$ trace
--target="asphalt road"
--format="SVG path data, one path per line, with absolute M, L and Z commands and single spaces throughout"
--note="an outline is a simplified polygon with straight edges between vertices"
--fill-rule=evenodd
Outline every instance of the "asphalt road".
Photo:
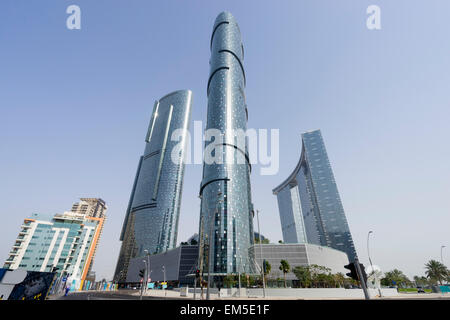
M 98 292 L 92 291 L 94 292 L 77 292 L 71 293 L 67 296 L 62 296 L 54 299 L 57 300 L 140 300 L 139 295 L 132 295 L 126 292 L 122 293 L 114 292 Z M 142 296 L 142 300 L 172 300 L 177 298 L 167 297 L 143 296 Z
M 107 292 L 109 291 L 101 292 L 91 291 L 93 292 L 75 292 L 71 293 L 67 296 L 54 297 L 50 297 L 50 299 L 55 300 L 140 300 L 139 295 L 133 295 L 130 293 L 138 293 L 135 291 L 125 291 L 119 292 L 115 291 Z M 440 294 L 402 294 L 395 297 L 390 297 L 378 298 L 375 300 L 426 300 L 430 299 L 437 300 L 450 300 L 450 295 L 448 294 L 444 295 Z M 179 300 L 179 297 L 170 297 L 148 296 L 143 296 L 141 300 Z M 340 300 L 338 299 L 323 299 L 326 300 Z M 278 300 L 283 300 L 278 297 L 277 301 Z

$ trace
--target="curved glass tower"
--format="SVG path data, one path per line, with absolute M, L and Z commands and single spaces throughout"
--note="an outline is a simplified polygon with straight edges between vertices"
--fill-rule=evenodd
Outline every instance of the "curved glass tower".
M 245 84 L 245 73 L 243 67 L 244 54 L 240 31 L 237 22 L 229 12 L 221 12 L 215 21 L 210 44 L 211 49 L 210 72 L 207 88 L 208 103 L 206 133 L 213 131 L 219 133 L 220 139 L 216 136 L 205 143 L 205 158 L 203 170 L 203 177 L 200 188 L 201 206 L 199 234 L 200 244 L 200 269 L 215 275 L 224 275 L 241 271 L 248 273 L 253 270 L 254 259 L 249 256 L 249 247 L 254 244 L 253 227 L 253 207 L 251 202 L 250 179 L 250 167 L 247 142 L 237 143 L 239 132 L 245 132 L 247 127 L 247 109 L 244 92 Z M 215 157 L 215 161 L 211 163 L 205 160 L 209 156 Z M 207 146 L 214 146 L 210 154 Z
M 115 273 L 115 281 L 125 281 L 130 259 L 135 257 L 144 256 L 147 250 L 149 254 L 159 253 L 175 247 L 177 240 L 178 225 L 184 170 L 184 164 L 182 160 L 185 156 L 187 144 L 186 139 L 190 118 L 192 102 L 192 92 L 188 90 L 179 90 L 165 96 L 155 103 L 146 138 L 146 144 L 144 154 L 140 159 L 129 202 L 120 238 L 122 244 Z M 175 135 L 178 141 L 172 141 L 172 135 L 176 129 L 182 129 Z
M 353 261 L 357 256 L 343 207 L 320 130 L 302 133 L 302 150 L 300 159 L 294 171 L 283 183 L 272 191 L 277 196 L 284 243 L 310 243 L 330 247 L 347 253 L 349 261 Z

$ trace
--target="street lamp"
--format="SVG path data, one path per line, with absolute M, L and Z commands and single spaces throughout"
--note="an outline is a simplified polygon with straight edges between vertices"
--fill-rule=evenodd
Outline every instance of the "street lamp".
M 144 288 L 144 286 L 146 283 L 146 281 L 144 280 L 147 276 L 147 269 L 148 271 L 147 265 L 147 261 L 145 260 L 141 260 L 144 262 L 145 266 L 144 279 L 142 279 L 141 291 L 140 296 L 140 300 L 142 300 L 142 296 Z
M 375 271 L 373 267 L 372 261 L 370 257 L 369 242 L 370 233 L 371 234 L 373 234 L 373 231 L 369 231 L 367 237 L 367 248 L 368 256 L 371 267 L 372 272 L 375 278 L 376 276 L 376 275 Z M 379 296 L 382 297 L 381 289 L 379 288 L 378 287 Z
M 266 297 L 265 290 L 265 283 L 264 268 L 263 263 L 264 265 L 264 261 L 262 253 L 261 235 L 260 229 L 259 218 L 259 210 L 256 210 L 257 216 L 258 229 L 259 237 L 260 250 L 262 265 L 261 264 L 261 269 L 263 284 L 263 295 L 264 299 Z
M 240 255 L 239 259 L 240 263 L 239 261 L 238 272 L 238 277 L 239 293 L 239 297 L 241 297 L 241 268 L 242 262 L 242 258 Z
M 372 235 L 373 231 L 369 231 L 367 237 L 367 249 L 369 261 L 373 271 L 373 267 L 372 262 L 370 257 L 369 242 L 369 237 L 371 233 Z
M 442 251 L 444 247 L 445 248 L 447 246 L 443 245 L 441 247 L 441 263 L 444 264 L 443 259 Z
M 146 283 L 145 291 L 147 291 L 148 285 L 148 280 L 150 276 L 150 271 L 149 273 L 150 267 L 150 262 L 149 258 L 150 254 L 148 250 L 146 249 L 145 248 L 144 253 L 146 253 L 147 259 L 147 275 L 145 281 L 146 279 L 145 283 Z
M 165 289 L 166 289 L 164 286 L 165 284 L 166 286 L 168 285 L 164 283 L 166 282 L 166 272 L 165 267 L 163 264 L 162 268 L 164 275 L 163 288 L 163 289 L 165 293 L 165 297 L 167 293 Z
M 223 202 L 224 201 L 219 199 L 222 194 L 222 192 L 218 192 L 217 196 L 218 198 L 216 204 L 216 211 L 212 213 L 212 216 L 210 220 L 210 231 L 209 236 L 208 257 L 208 280 L 206 298 L 208 300 L 210 300 L 210 295 L 211 275 L 211 254 L 212 250 L 211 249 L 212 245 L 213 233 L 213 227 L 215 224 L 215 217 L 219 210 L 218 208 L 219 204 Z

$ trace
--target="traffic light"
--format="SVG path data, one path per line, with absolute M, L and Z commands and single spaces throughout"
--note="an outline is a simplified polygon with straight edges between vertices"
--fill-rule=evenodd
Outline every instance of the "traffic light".
M 350 272 L 345 274 L 347 275 L 347 276 L 357 281 L 359 281 L 359 280 L 354 262 L 352 262 L 347 265 L 346 265 L 343 267 L 350 270 Z
M 140 271 L 139 269 L 139 274 L 140 278 L 143 278 L 145 274 L 145 269 L 141 269 Z
M 195 273 L 195 277 L 198 278 L 199 278 L 200 274 L 200 270 L 198 269 L 196 269 Z

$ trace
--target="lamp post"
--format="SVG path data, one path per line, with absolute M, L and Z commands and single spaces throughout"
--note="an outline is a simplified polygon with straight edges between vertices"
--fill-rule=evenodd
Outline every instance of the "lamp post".
M 444 245 L 442 245 L 441 248 L 441 263 L 444 264 L 443 259 L 443 253 L 442 255 L 443 248 L 447 247 Z
M 212 267 L 211 260 L 211 255 L 212 251 L 211 249 L 212 245 L 213 233 L 213 227 L 215 224 L 215 217 L 219 210 L 218 209 L 219 203 L 223 202 L 223 200 L 219 200 L 219 199 L 222 194 L 222 192 L 218 192 L 217 196 L 218 198 L 216 204 L 216 209 L 215 213 L 214 211 L 210 220 L 210 231 L 209 235 L 208 256 L 208 279 L 207 288 L 206 299 L 210 301 L 210 295 L 211 275 L 211 265 Z
M 146 270 L 147 272 L 145 281 L 146 287 L 145 285 L 145 290 L 147 293 L 148 285 L 148 280 L 150 276 L 150 262 L 149 258 L 150 254 L 148 250 L 146 249 L 143 251 L 146 253 L 147 261 Z
M 259 217 L 259 210 L 256 210 L 257 214 L 257 220 L 258 228 L 259 238 L 260 250 L 262 265 L 264 262 L 262 254 L 261 234 L 260 230 Z M 263 284 L 263 295 L 264 299 L 266 297 L 265 290 L 265 280 L 264 271 L 264 267 L 265 266 L 261 265 L 261 269 Z
M 141 260 L 144 262 L 145 266 L 144 278 L 142 279 L 142 283 L 140 293 L 140 300 L 142 300 L 143 290 L 144 292 L 144 287 L 146 283 L 145 279 L 147 276 L 147 261 L 145 260 Z
M 165 284 L 167 287 L 166 280 L 166 272 L 165 267 L 163 264 L 162 268 L 164 276 L 164 279 L 163 289 L 165 293 L 165 297 L 167 293 L 166 291 L 166 288 L 164 286 Z
M 241 262 L 239 262 L 238 273 L 238 281 L 239 293 L 239 297 L 241 297 L 241 270 L 242 258 L 240 255 L 239 259 L 240 257 L 239 261 Z
M 201 290 L 201 295 L 200 299 L 203 300 L 204 296 L 203 279 L 203 272 L 204 256 L 203 258 L 204 250 L 204 246 L 205 240 L 203 234 L 204 236 L 204 214 L 202 213 L 200 217 L 200 226 L 199 243 L 197 264 L 199 269 L 199 282 Z M 202 200 L 202 195 L 199 195 L 200 200 Z M 194 290 L 194 299 L 195 297 L 195 288 Z
M 373 271 L 373 267 L 372 262 L 370 257 L 369 242 L 369 237 L 371 233 L 372 235 L 373 231 L 369 231 L 367 237 L 367 249 L 369 261 Z
M 371 234 L 373 234 L 373 231 L 369 231 L 367 237 L 367 248 L 368 256 L 371 267 L 372 272 L 374 275 L 375 278 L 376 276 L 375 271 L 373 267 L 372 261 L 370 257 L 369 242 L 370 233 Z M 379 288 L 378 287 L 379 296 L 382 297 L 381 289 Z

